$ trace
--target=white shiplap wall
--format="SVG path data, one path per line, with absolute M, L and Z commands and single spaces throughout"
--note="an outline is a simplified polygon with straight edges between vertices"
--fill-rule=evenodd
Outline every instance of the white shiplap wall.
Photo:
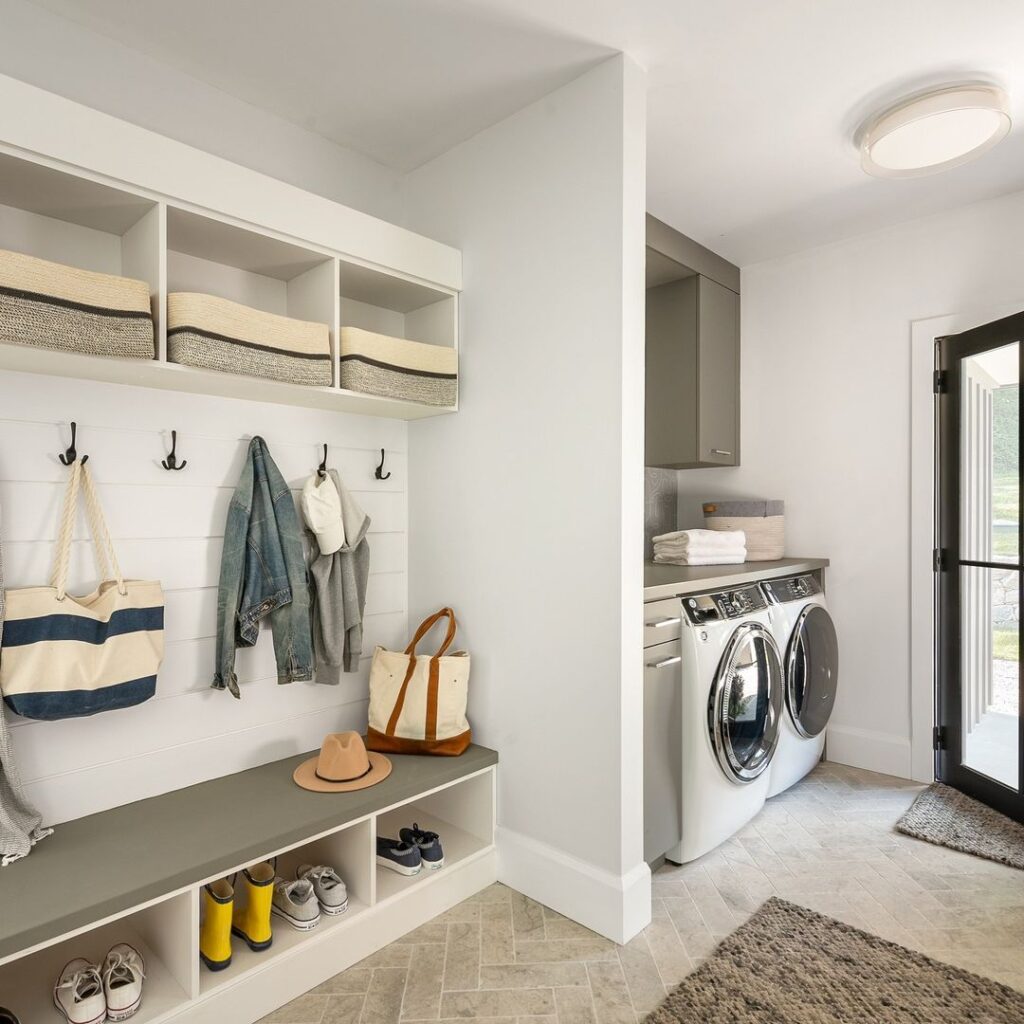
M 56 458 L 70 441 L 69 420 L 77 420 L 79 453 L 87 453 L 125 577 L 161 579 L 166 595 L 166 653 L 155 699 L 139 707 L 61 723 L 30 722 L 8 714 L 17 760 L 31 796 L 50 822 L 59 822 L 314 748 L 327 732 L 365 727 L 369 657 L 375 645 L 402 646 L 407 642 L 407 426 L 405 422 L 0 371 L 0 525 L 7 589 L 49 582 L 56 525 L 68 470 Z M 270 632 L 265 629 L 256 648 L 238 652 L 241 702 L 209 687 L 214 667 L 217 589 L 225 517 L 251 436 L 261 434 L 296 494 L 317 464 L 326 441 L 329 461 L 370 516 L 371 563 L 361 671 L 341 676 L 339 686 L 305 683 L 278 686 Z M 96 584 L 95 567 L 81 514 L 73 550 L 71 592 L 86 593 Z M 189 460 L 186 470 L 174 474 L 160 467 L 175 427 L 180 457 Z M 387 450 L 388 481 L 373 478 L 381 447 Z

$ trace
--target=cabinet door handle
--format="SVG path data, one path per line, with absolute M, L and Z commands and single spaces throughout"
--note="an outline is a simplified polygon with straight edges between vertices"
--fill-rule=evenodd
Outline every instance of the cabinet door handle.
M 665 617 L 644 623 L 646 627 L 655 628 L 662 628 L 667 626 L 681 623 L 681 617 Z
M 655 662 L 647 663 L 647 668 L 658 669 L 667 667 L 681 662 L 681 656 L 671 656 Z
M 731 457 L 733 456 L 733 452 L 719 449 L 711 449 L 711 454 L 720 456 Z

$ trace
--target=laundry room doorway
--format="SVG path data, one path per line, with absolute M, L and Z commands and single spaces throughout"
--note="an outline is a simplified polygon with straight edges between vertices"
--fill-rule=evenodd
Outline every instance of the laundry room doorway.
M 1024 821 L 1024 721 L 1021 716 L 1020 619 L 1022 583 L 1020 379 L 1024 349 L 1024 312 L 961 333 L 936 339 L 935 387 L 938 449 L 936 482 L 937 542 L 934 559 L 937 584 L 937 674 L 935 742 L 937 778 L 1019 821 Z

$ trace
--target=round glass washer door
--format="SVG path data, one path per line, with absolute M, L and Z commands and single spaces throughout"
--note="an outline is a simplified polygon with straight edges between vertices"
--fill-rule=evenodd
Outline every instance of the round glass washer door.
M 818 736 L 826 726 L 834 705 L 838 681 L 838 642 L 833 620 L 825 608 L 818 604 L 809 604 L 802 609 L 791 636 L 786 658 L 786 701 L 793 725 L 802 737 L 811 738 Z
M 711 741 L 722 770 L 730 780 L 739 783 L 753 782 L 768 768 L 778 741 L 784 686 L 782 661 L 777 645 L 767 629 L 759 623 L 750 622 L 739 626 L 731 637 L 711 687 L 708 712 Z

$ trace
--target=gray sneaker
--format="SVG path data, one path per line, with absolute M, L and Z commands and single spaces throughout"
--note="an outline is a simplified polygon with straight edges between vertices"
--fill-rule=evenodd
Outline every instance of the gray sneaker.
M 0 1008 L 0 1024 L 20 1024 L 19 1018 L 11 1010 L 1 1007 Z
M 304 879 L 289 881 L 282 878 L 275 878 L 271 909 L 273 914 L 284 919 L 295 929 L 303 931 L 313 930 L 320 922 L 320 907 L 312 883 Z
M 323 865 L 301 865 L 296 872 L 297 879 L 304 879 L 312 884 L 322 912 L 331 915 L 342 914 L 348 907 L 348 897 L 346 884 L 332 867 Z
M 439 835 L 435 832 L 420 829 L 415 821 L 411 829 L 406 828 L 400 829 L 399 835 L 402 842 L 408 845 L 414 846 L 419 849 L 424 866 L 430 869 L 437 869 L 444 866 L 444 857 L 443 850 Z
M 377 837 L 377 864 L 403 875 L 412 876 L 418 874 L 422 867 L 422 858 L 418 848 L 398 840 L 381 837 Z

